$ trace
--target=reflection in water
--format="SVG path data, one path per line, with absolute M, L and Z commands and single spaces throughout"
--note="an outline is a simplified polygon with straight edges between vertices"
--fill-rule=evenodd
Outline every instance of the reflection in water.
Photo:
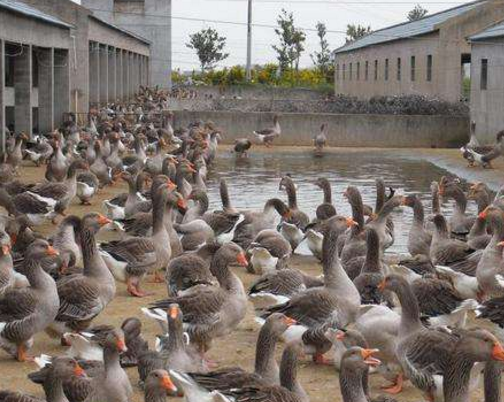
M 215 169 L 210 173 L 208 185 L 211 209 L 221 208 L 218 187 L 219 177 L 227 179 L 231 199 L 234 206 L 238 208 L 247 208 L 260 209 L 269 198 L 278 197 L 286 201 L 286 195 L 278 190 L 279 181 L 282 175 L 290 173 L 298 187 L 298 206 L 313 219 L 317 206 L 322 202 L 323 196 L 322 191 L 313 184 L 318 177 L 325 177 L 332 183 L 333 201 L 339 214 L 350 215 L 351 211 L 349 205 L 342 195 L 347 186 L 354 185 L 360 189 L 365 203 L 374 206 L 376 193 L 375 188 L 375 178 L 382 177 L 387 185 L 397 189 L 396 194 L 419 194 L 425 206 L 426 214 L 430 214 L 430 185 L 432 181 L 438 181 L 440 177 L 449 173 L 428 162 L 419 160 L 402 159 L 396 155 L 388 156 L 381 151 L 360 153 L 343 152 L 339 154 L 328 154 L 321 158 L 314 158 L 311 153 L 295 153 L 281 152 L 273 154 L 251 154 L 249 159 L 235 160 L 235 156 L 223 151 L 215 162 Z M 412 219 L 412 209 L 403 207 L 394 213 L 395 231 L 396 236 L 395 245 L 387 251 L 406 253 L 406 245 L 409 227 Z M 450 215 L 452 202 L 443 204 L 443 210 L 446 215 Z M 475 206 L 470 202 L 470 211 L 475 212 Z

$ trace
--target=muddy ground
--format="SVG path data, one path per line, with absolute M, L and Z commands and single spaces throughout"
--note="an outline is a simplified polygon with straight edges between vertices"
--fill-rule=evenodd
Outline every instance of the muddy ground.
M 251 304 L 246 318 L 232 335 L 216 340 L 209 356 L 222 366 L 240 366 L 250 370 L 254 367 L 255 342 L 258 332 L 258 327 L 254 322 L 253 308 Z M 119 284 L 116 298 L 98 318 L 96 324 L 105 323 L 119 326 L 126 317 L 136 316 L 143 321 L 145 337 L 153 347 L 155 335 L 159 333 L 158 326 L 151 320 L 144 318 L 139 309 L 150 302 L 167 296 L 165 285 L 146 283 L 145 288 L 155 293 L 143 299 L 132 298 L 126 293 L 124 285 Z M 312 402 L 338 402 L 342 400 L 340 395 L 338 375 L 333 367 L 316 365 L 309 361 L 302 361 L 300 372 L 301 381 Z M 36 369 L 35 363 L 17 363 L 0 349 L 0 389 L 6 389 L 24 391 L 43 396 L 42 390 L 27 380 L 27 374 Z M 127 190 L 123 184 L 104 189 L 94 200 L 92 207 L 83 207 L 74 202 L 69 211 L 73 214 L 81 215 L 92 210 L 101 211 L 101 200 L 112 198 L 114 194 Z M 36 337 L 34 346 L 31 352 L 35 355 L 42 353 L 53 355 L 65 354 L 65 348 L 59 345 L 59 340 L 51 339 L 46 334 L 40 334 Z M 301 269 L 310 274 L 317 275 L 321 274 L 321 265 L 310 257 L 293 256 L 291 266 Z M 20 171 L 22 180 L 28 182 L 37 182 L 43 179 L 43 168 L 27 166 Z M 406 402 L 423 400 L 420 393 L 407 383 L 403 392 L 397 399 Z M 136 384 L 138 379 L 136 368 L 128 369 L 128 373 L 135 390 L 133 402 L 143 401 L 143 396 Z M 371 378 L 371 395 L 378 395 L 380 391 L 379 387 L 386 382 L 374 374 Z M 247 273 L 241 268 L 234 269 L 247 287 L 254 281 L 255 277 Z M 54 226 L 49 224 L 38 229 L 47 235 L 54 231 Z M 482 400 L 482 392 L 480 391 L 470 400 Z

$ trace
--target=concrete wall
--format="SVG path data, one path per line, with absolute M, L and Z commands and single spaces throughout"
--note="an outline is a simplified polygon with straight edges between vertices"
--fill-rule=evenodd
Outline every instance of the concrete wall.
M 313 136 L 317 133 L 322 123 L 329 124 L 328 142 L 330 146 L 357 147 L 407 147 L 428 148 L 457 147 L 467 142 L 467 134 L 469 130 L 469 121 L 466 117 L 450 116 L 402 116 L 380 115 L 348 115 L 326 114 L 281 114 L 280 121 L 283 135 L 275 140 L 275 144 L 284 145 L 311 145 Z M 185 126 L 194 121 L 200 119 L 204 121 L 210 120 L 223 130 L 225 143 L 233 143 L 236 138 L 248 137 L 253 138 L 252 130 L 272 126 L 273 115 L 262 113 L 206 112 L 175 111 L 175 127 Z
M 335 92 L 366 98 L 381 95 L 424 94 L 435 96 L 441 95 L 438 83 L 444 79 L 442 70 L 440 68 L 440 57 L 438 51 L 438 33 L 422 36 L 422 39 L 397 41 L 387 44 L 372 46 L 352 52 L 337 54 L 335 61 L 336 65 Z M 427 81 L 427 55 L 432 55 L 433 64 L 432 81 Z M 415 81 L 411 80 L 411 56 L 415 56 Z M 389 63 L 388 72 L 388 81 L 385 76 L 385 65 L 387 58 Z M 401 59 L 400 78 L 398 80 L 398 59 Z M 376 61 L 378 62 L 377 79 L 374 74 Z M 368 65 L 368 76 L 366 81 L 365 69 L 366 61 Z M 357 77 L 358 64 L 360 72 L 359 77 Z M 349 74 L 352 68 L 352 75 Z
M 144 0 L 143 2 L 133 1 L 95 0 L 82 0 L 82 5 L 90 9 L 101 18 L 130 31 L 152 42 L 151 48 L 152 56 L 149 63 L 150 80 L 151 85 L 158 85 L 163 88 L 171 88 L 171 73 L 172 69 L 171 44 L 172 29 L 171 24 L 171 0 Z
M 482 30 L 504 18 L 504 8 L 501 1 L 488 1 L 480 6 L 437 26 L 438 31 L 424 36 L 372 46 L 347 53 L 336 54 L 336 70 L 340 66 L 340 79 L 336 81 L 335 93 L 342 93 L 366 98 L 376 95 L 419 94 L 437 96 L 449 101 L 459 101 L 462 91 L 462 55 L 472 53 L 466 38 Z M 433 82 L 426 82 L 426 54 L 433 54 Z M 411 55 L 416 55 L 417 76 L 416 82 L 410 82 L 410 59 Z M 402 67 L 402 79 L 399 83 L 396 78 L 396 62 L 400 56 Z M 374 60 L 379 60 L 379 79 L 375 81 L 372 73 Z M 363 69 L 367 60 L 370 64 L 370 79 L 366 82 L 363 78 Z M 389 81 L 384 80 L 384 65 L 387 58 L 389 59 Z M 360 62 L 361 78 L 358 82 L 355 78 L 356 62 Z M 349 81 L 349 62 L 353 67 L 353 80 Z M 342 67 L 344 63 L 346 67 L 346 80 L 342 80 Z
M 310 89 L 298 88 L 288 88 L 264 87 L 256 86 L 252 87 L 242 86 L 227 86 L 223 87 L 215 86 L 193 86 L 186 89 L 196 92 L 198 99 L 210 97 L 213 98 L 233 98 L 238 97 L 244 99 L 256 99 L 260 100 L 283 99 L 308 100 L 317 100 L 324 99 L 329 95 L 327 93 Z
M 504 38 L 493 38 L 490 40 L 482 41 L 483 43 L 474 42 L 472 46 L 471 91 L 471 120 L 476 123 L 476 136 L 483 143 L 494 143 L 496 133 L 504 129 L 504 115 L 503 111 L 504 105 Z M 486 91 L 481 89 L 481 59 L 488 59 L 488 78 Z M 485 44 L 485 41 L 497 44 Z

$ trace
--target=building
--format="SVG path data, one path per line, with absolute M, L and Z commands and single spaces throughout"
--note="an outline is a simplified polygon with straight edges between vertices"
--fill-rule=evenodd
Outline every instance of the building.
M 84 115 L 88 112 L 90 104 L 102 104 L 120 99 L 124 100 L 132 97 L 141 85 L 148 85 L 149 73 L 150 42 L 136 35 L 102 20 L 87 9 L 68 0 L 0 0 L 0 135 L 5 138 L 5 126 L 16 132 L 23 131 L 27 133 L 51 131 L 61 123 L 65 113 L 72 111 Z
M 457 102 L 462 96 L 462 81 L 471 61 L 471 47 L 466 38 L 504 19 L 504 8 L 501 0 L 480 0 L 425 17 L 417 21 L 404 23 L 376 31 L 335 51 L 335 67 L 336 93 L 340 93 L 365 98 L 380 95 L 421 94 Z
M 475 124 L 475 134 L 482 143 L 491 143 L 495 142 L 496 133 L 504 129 L 504 115 L 503 111 L 504 105 L 504 22 L 501 22 L 469 38 L 471 43 L 472 51 L 471 78 L 471 119 Z
M 171 88 L 172 57 L 171 52 L 172 31 L 171 24 L 171 0 L 81 0 L 82 5 L 93 11 L 93 13 L 103 19 L 137 34 L 148 39 L 151 43 L 151 49 L 153 57 L 151 58 L 150 71 L 151 81 L 152 85 L 167 89 Z

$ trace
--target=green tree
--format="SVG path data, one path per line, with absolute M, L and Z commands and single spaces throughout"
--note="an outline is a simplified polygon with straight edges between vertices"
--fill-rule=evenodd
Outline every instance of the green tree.
M 355 41 L 363 37 L 372 32 L 370 25 L 366 27 L 359 24 L 348 24 L 347 26 L 346 37 L 346 42 L 347 44 Z
M 230 54 L 223 51 L 226 44 L 226 38 L 219 35 L 217 31 L 209 27 L 200 31 L 190 35 L 190 42 L 186 44 L 187 47 L 195 50 L 199 59 L 202 71 L 213 69 L 217 63 L 227 58 Z
M 327 39 L 326 40 L 327 29 L 324 23 L 318 22 L 316 26 L 317 31 L 317 35 L 319 39 L 320 51 L 312 53 L 310 56 L 314 64 L 319 71 L 325 75 L 329 69 L 332 61 L 331 53 Z
M 282 11 L 277 20 L 279 27 L 275 29 L 275 33 L 279 36 L 280 42 L 279 46 L 273 44 L 272 48 L 276 51 L 278 55 L 277 57 L 281 71 L 283 72 L 289 68 L 298 71 L 299 67 L 299 60 L 302 53 L 305 49 L 304 44 L 306 40 L 306 36 L 303 31 L 295 27 L 293 15 L 292 13 L 288 13 L 284 8 Z
M 414 9 L 413 9 L 409 12 L 407 16 L 409 21 L 416 21 L 424 17 L 428 12 L 429 11 L 421 6 L 422 5 L 417 4 Z

